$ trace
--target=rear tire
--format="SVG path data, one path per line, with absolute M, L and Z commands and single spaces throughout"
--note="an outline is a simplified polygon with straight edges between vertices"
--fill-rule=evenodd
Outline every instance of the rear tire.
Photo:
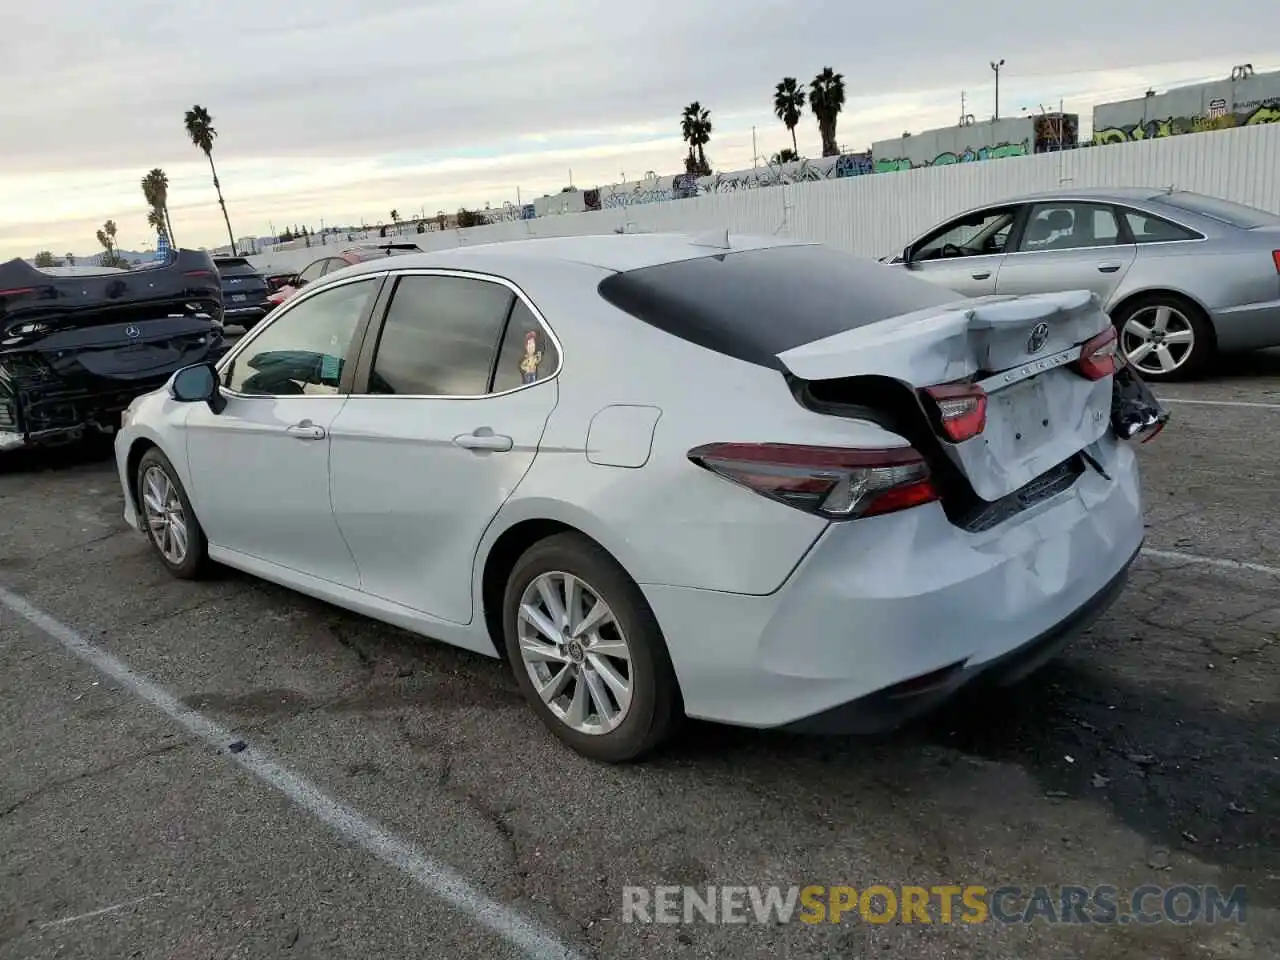
M 136 474 L 137 517 L 156 555 L 173 576 L 179 579 L 198 579 L 206 573 L 210 565 L 207 553 L 207 540 L 176 471 L 167 457 L 157 447 L 151 447 L 140 458 Z
M 1198 305 L 1174 293 L 1155 293 L 1132 299 L 1114 314 L 1113 321 L 1117 329 L 1120 351 L 1143 379 L 1154 382 L 1194 379 L 1203 374 L 1216 355 L 1216 336 L 1212 325 Z
M 505 648 L 520 688 L 545 725 L 563 742 L 590 759 L 612 763 L 634 761 L 653 750 L 674 733 L 683 717 L 683 706 L 675 674 L 658 623 L 637 585 L 606 551 L 581 534 L 564 532 L 534 544 L 518 560 L 509 577 L 502 606 Z

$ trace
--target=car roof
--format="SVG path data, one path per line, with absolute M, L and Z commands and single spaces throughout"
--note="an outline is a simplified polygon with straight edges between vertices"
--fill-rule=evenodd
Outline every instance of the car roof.
M 1135 201 L 1140 202 L 1169 192 L 1168 188 L 1142 187 L 1093 188 L 1073 188 L 1065 187 L 1057 190 L 1037 192 L 1014 197 L 1002 202 L 1017 203 L 1046 200 L 1087 199 L 1096 200 Z
M 393 257 L 394 269 L 453 268 L 497 271 L 507 266 L 555 262 L 592 267 L 612 272 L 623 272 L 668 263 L 741 251 L 786 246 L 811 245 L 810 241 L 797 241 L 768 236 L 736 235 L 721 231 L 717 234 L 694 235 L 671 233 L 590 235 L 503 241 Z M 342 272 L 344 276 L 386 269 L 386 257 L 360 263 Z

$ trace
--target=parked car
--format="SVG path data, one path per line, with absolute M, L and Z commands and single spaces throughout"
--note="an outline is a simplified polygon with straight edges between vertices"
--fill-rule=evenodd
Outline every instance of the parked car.
M 268 285 L 263 275 L 245 257 L 217 257 L 214 261 L 221 278 L 224 306 L 224 322 L 229 325 L 234 324 L 248 330 L 264 317 L 274 305 L 268 301 Z
M 1204 372 L 1216 353 L 1280 346 L 1280 217 L 1243 205 L 1186 191 L 1135 188 L 1107 190 L 1070 190 L 1026 196 L 974 209 L 934 227 L 889 261 L 967 296 L 1087 289 L 1097 294 L 1119 330 L 1122 351 L 1147 380 L 1192 378 Z
M 278 305 L 294 295 L 304 286 L 348 266 L 384 257 L 423 252 L 415 243 L 384 242 L 378 243 L 358 244 L 339 253 L 325 256 L 314 261 L 279 285 L 269 296 L 272 307 Z
M 213 260 L 204 252 L 182 249 L 169 262 L 131 270 L 91 266 L 37 268 L 19 258 L 0 265 L 0 450 L 73 441 L 89 433 L 114 431 L 123 409 L 138 395 L 161 387 L 177 368 L 218 357 L 223 347 L 221 290 Z
M 130 408 L 115 446 L 127 522 L 147 534 L 161 563 L 178 578 L 198 577 L 210 559 L 462 648 L 507 658 L 527 699 L 553 733 L 586 756 L 609 761 L 633 759 L 661 742 L 684 715 L 756 727 L 861 731 L 890 728 L 972 682 L 1008 682 L 1034 668 L 1115 598 L 1143 539 L 1142 504 L 1133 441 L 1153 436 L 1164 417 L 1140 378 L 1116 367 L 1115 330 L 1087 292 L 967 301 L 915 277 L 817 245 L 738 236 L 711 243 L 672 235 L 628 235 L 519 241 L 365 262 L 313 283 L 212 364 L 193 365 Z

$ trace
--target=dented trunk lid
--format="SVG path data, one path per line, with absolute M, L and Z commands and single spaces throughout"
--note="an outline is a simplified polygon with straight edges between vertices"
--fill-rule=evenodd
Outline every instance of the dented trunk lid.
M 791 374 L 808 382 L 865 376 L 890 377 L 919 392 L 930 386 L 967 382 L 980 384 L 987 395 L 985 426 L 980 434 L 956 444 L 940 438 L 942 448 L 982 500 L 995 501 L 1015 491 L 1096 442 L 1110 427 L 1112 376 L 1090 381 L 1075 368 L 1083 345 L 1111 327 L 1098 299 L 1089 290 L 1047 294 L 985 297 L 917 311 L 846 331 L 781 352 L 777 357 Z

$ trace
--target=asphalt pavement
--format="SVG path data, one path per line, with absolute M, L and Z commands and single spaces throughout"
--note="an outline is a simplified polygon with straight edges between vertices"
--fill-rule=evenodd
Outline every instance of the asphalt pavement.
M 673 747 L 641 766 L 597 766 L 563 749 L 531 715 L 504 664 L 431 643 L 231 571 L 201 584 L 172 581 L 124 521 L 108 447 L 9 456 L 0 465 L 0 958 L 412 958 L 599 957 L 854 958 L 1273 958 L 1280 953 L 1280 530 L 1274 503 L 1280 484 L 1280 355 L 1260 354 L 1232 364 L 1204 382 L 1161 388 L 1175 415 L 1166 432 L 1142 450 L 1149 541 L 1120 602 L 1056 661 L 1016 688 L 959 702 L 903 732 L 882 738 L 804 738 L 694 724 Z M 851 914 L 841 923 L 623 923 L 623 887 L 723 885 L 982 886 L 1244 887 L 1245 917 L 1209 923 L 875 923 Z

